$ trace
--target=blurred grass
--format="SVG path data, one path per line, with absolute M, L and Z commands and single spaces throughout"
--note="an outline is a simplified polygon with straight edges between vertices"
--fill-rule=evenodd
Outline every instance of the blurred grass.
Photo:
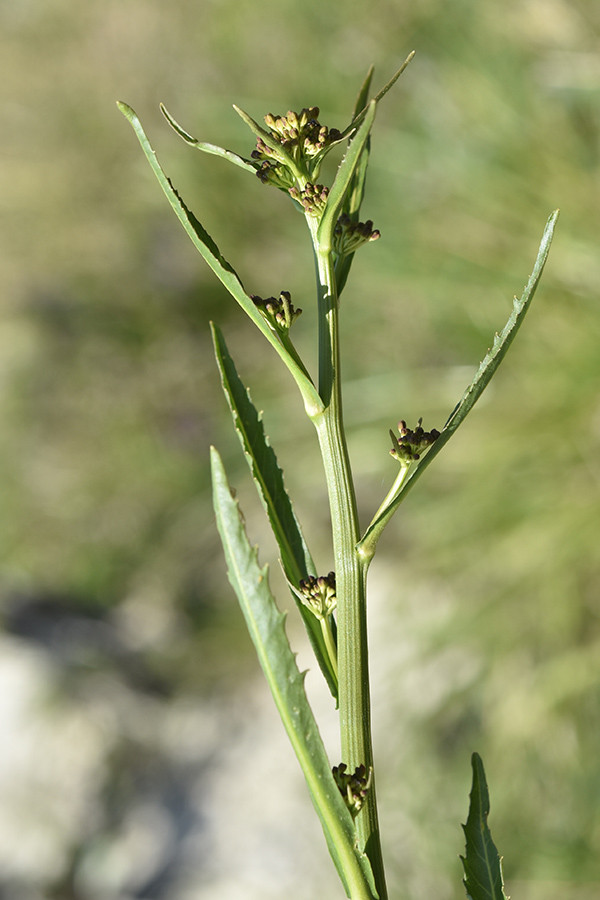
M 220 323 L 286 470 L 286 477 L 320 565 L 328 569 L 326 506 L 313 437 L 286 376 L 186 243 L 113 101 L 123 99 L 137 109 L 168 173 L 253 292 L 266 296 L 287 288 L 305 312 L 295 327 L 301 351 L 313 362 L 312 263 L 300 220 L 282 196 L 214 158 L 193 153 L 170 132 L 156 108 L 160 99 L 193 135 L 247 154 L 253 144 L 230 105 L 235 102 L 255 117 L 317 103 L 324 123 L 343 128 L 369 63 L 382 85 L 412 48 L 418 55 L 378 113 L 365 210 L 384 238 L 360 253 L 344 298 L 346 417 L 365 525 L 395 473 L 386 431 L 400 418 L 440 428 L 529 275 L 545 220 L 555 206 L 562 209 L 555 246 L 530 317 L 490 393 L 391 526 L 373 568 L 374 610 L 397 630 L 401 647 L 386 668 L 374 654 L 375 680 L 390 690 L 375 700 L 375 724 L 380 734 L 381 788 L 392 879 L 424 897 L 423 868 L 441 897 L 459 844 L 456 818 L 466 815 L 470 751 L 482 753 L 490 781 L 494 835 L 521 896 L 535 898 L 535 883 L 553 884 L 543 896 L 592 896 L 600 881 L 598 724 L 600 720 L 600 454 L 600 268 L 598 253 L 600 111 L 599 10 L 591 0 L 372 2 L 183 3 L 30 1 L 0 4 L 2 111 L 0 403 L 3 515 L 0 524 L 7 629 L 26 604 L 57 604 L 113 617 L 165 692 L 230 693 L 254 665 L 224 574 L 211 508 L 207 468 L 207 445 L 217 442 L 242 499 L 252 536 L 273 556 L 226 414 L 210 349 L 208 318 Z M 405 816 L 417 823 L 421 848 L 402 841 Z M 397 743 L 385 742 L 395 721 Z

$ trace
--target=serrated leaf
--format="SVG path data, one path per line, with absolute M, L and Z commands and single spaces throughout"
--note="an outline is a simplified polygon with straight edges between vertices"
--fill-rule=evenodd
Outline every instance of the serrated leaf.
M 243 158 L 233 152 L 207 142 L 203 142 L 199 141 L 184 130 L 171 115 L 161 102 L 160 109 L 165 118 L 174 131 L 188 144 L 196 149 L 206 153 L 219 156 L 236 165 L 256 175 L 258 165 L 249 160 Z
M 292 506 L 275 453 L 265 433 L 262 417 L 253 404 L 248 390 L 242 382 L 230 355 L 223 335 L 218 326 L 211 322 L 211 327 L 216 359 L 220 371 L 223 389 L 231 411 L 235 427 L 248 461 L 262 501 L 270 520 L 280 551 L 285 573 L 289 580 L 296 584 L 299 580 L 317 574 Z
M 384 528 L 406 495 L 465 419 L 489 383 L 505 356 L 519 329 L 530 306 L 541 277 L 549 252 L 559 212 L 555 210 L 549 218 L 546 224 L 533 270 L 520 299 L 515 296 L 511 314 L 501 333 L 494 336 L 492 346 L 481 363 L 476 375 L 449 417 L 440 435 L 403 482 L 400 489 L 390 501 L 376 516 L 367 529 L 357 549 L 369 557 L 373 555 L 375 545 Z
M 259 566 L 256 549 L 249 545 L 237 503 L 233 498 L 219 454 L 211 447 L 211 467 L 213 483 L 213 499 L 217 522 L 226 558 L 229 579 L 236 593 L 261 665 L 282 721 L 304 774 L 311 797 L 324 831 L 330 853 L 348 896 L 356 900 L 374 900 L 377 896 L 368 858 L 357 849 L 355 825 L 335 782 L 322 740 L 305 692 L 303 674 L 299 671 L 284 629 L 285 616 L 279 611 L 268 584 L 267 569 Z
M 333 231 L 343 206 L 344 201 L 356 170 L 360 162 L 363 151 L 367 142 L 374 119 L 376 110 L 376 103 L 374 99 L 369 105 L 359 128 L 350 143 L 347 151 L 339 167 L 328 197 L 327 204 L 319 225 L 317 233 L 320 251 L 325 253 L 331 251 Z
M 223 389 L 228 402 L 234 423 L 260 497 L 266 511 L 280 551 L 283 568 L 288 582 L 297 588 L 301 579 L 317 573 L 284 484 L 283 473 L 278 464 L 275 453 L 266 436 L 262 420 L 238 374 L 221 331 L 215 324 L 211 323 L 215 354 L 221 377 Z M 327 651 L 320 622 L 300 600 L 293 594 L 318 662 L 334 698 L 338 701 L 337 678 Z
M 501 860 L 488 827 L 488 818 L 490 810 L 489 792 L 482 760 L 476 752 L 472 754 L 472 763 L 473 777 L 469 811 L 467 822 L 463 827 L 466 840 L 466 857 L 461 857 L 465 875 L 463 881 L 469 900 L 507 900 L 504 889 Z
M 137 116 L 134 110 L 125 103 L 118 101 L 117 106 L 130 123 L 139 141 L 143 151 L 159 183 L 177 216 L 194 245 L 219 279 L 276 351 L 294 378 L 301 392 L 308 416 L 316 415 L 323 410 L 323 404 L 316 389 L 305 370 L 269 326 L 256 307 L 252 299 L 246 292 L 238 275 L 232 266 L 221 254 L 215 242 L 192 212 L 188 208 L 164 172 Z

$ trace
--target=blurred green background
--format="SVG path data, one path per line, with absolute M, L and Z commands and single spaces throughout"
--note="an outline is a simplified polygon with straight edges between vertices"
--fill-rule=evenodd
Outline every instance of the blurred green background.
M 527 322 L 499 375 L 465 425 L 408 499 L 383 539 L 371 573 L 375 747 L 391 896 L 411 900 L 461 898 L 459 862 L 474 748 L 484 757 L 492 794 L 492 830 L 505 860 L 507 891 L 517 900 L 592 900 L 600 892 L 600 199 L 600 6 L 591 0 L 430 0 L 199 2 L 144 0 L 0 0 L 1 143 L 0 400 L 2 638 L 0 644 L 0 896 L 9 899 L 242 898 L 342 896 L 268 697 L 226 577 L 210 501 L 208 445 L 217 443 L 283 605 L 289 606 L 271 539 L 232 430 L 212 357 L 208 321 L 217 320 L 260 409 L 319 567 L 331 568 L 326 501 L 314 435 L 286 373 L 192 248 L 165 201 L 115 100 L 136 108 L 168 174 L 253 293 L 268 296 L 287 288 L 304 313 L 295 327 L 298 348 L 312 366 L 316 357 L 312 261 L 303 222 L 283 195 L 216 158 L 194 153 L 171 132 L 157 109 L 161 100 L 190 133 L 248 156 L 254 145 L 232 102 L 255 117 L 318 104 L 322 122 L 343 129 L 370 63 L 378 90 L 413 48 L 418 55 L 377 112 L 365 211 L 383 236 L 358 254 L 342 303 L 346 418 L 363 522 L 367 523 L 395 475 L 387 431 L 401 419 L 441 428 L 530 273 L 545 221 L 556 206 L 562 213 L 546 273 Z M 335 758 L 334 714 L 312 671 L 307 680 Z M 304 641 L 292 614 L 288 628 L 297 647 Z

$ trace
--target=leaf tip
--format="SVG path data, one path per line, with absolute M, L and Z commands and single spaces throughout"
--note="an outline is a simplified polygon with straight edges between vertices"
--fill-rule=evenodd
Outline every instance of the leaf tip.
M 551 214 L 548 219 L 544 230 L 544 234 L 542 240 L 542 245 L 547 242 L 551 241 L 554 234 L 554 230 L 556 226 L 558 219 L 560 215 L 560 208 L 556 208 Z
M 159 105 L 160 110 L 166 120 L 172 129 L 187 143 L 194 146 L 198 144 L 198 141 L 191 135 L 182 128 L 169 112 L 162 102 Z
M 133 115 L 135 115 L 134 111 L 128 104 L 123 101 L 117 100 L 116 104 L 119 110 L 126 118 L 130 118 Z

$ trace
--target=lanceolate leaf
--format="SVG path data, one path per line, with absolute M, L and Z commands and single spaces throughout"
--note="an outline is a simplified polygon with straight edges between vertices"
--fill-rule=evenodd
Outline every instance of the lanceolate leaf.
M 473 779 L 467 823 L 463 827 L 466 840 L 466 857 L 461 857 L 465 875 L 463 882 L 470 900 L 507 900 L 504 890 L 501 861 L 487 823 L 490 807 L 489 793 L 482 761 L 477 753 L 473 753 L 472 758 Z
M 512 312 L 502 332 L 495 335 L 492 346 L 481 363 L 474 378 L 448 419 L 439 437 L 413 469 L 402 485 L 400 490 L 369 526 L 358 546 L 359 552 L 368 557 L 373 555 L 375 545 L 382 531 L 408 492 L 462 423 L 481 395 L 495 373 L 507 352 L 517 333 L 529 308 L 542 274 L 549 252 L 559 211 L 555 210 L 549 218 L 543 234 L 534 268 L 520 299 L 515 297 Z
M 215 324 L 211 323 L 216 358 L 221 375 L 223 389 L 228 402 L 239 438 L 278 545 L 285 574 L 289 582 L 297 588 L 300 580 L 317 573 L 284 484 L 283 474 L 278 464 L 275 453 L 265 434 L 262 420 L 238 374 L 221 331 Z M 326 648 L 320 623 L 305 605 L 294 595 L 319 665 L 326 679 L 332 694 L 337 702 L 337 679 Z
M 147 159 L 159 183 L 181 223 L 197 249 L 223 284 L 275 349 L 296 381 L 302 395 L 308 415 L 313 415 L 323 410 L 323 405 L 316 389 L 307 374 L 289 352 L 259 312 L 250 296 L 246 293 L 239 277 L 233 268 L 223 257 L 214 241 L 191 211 L 187 207 L 164 172 L 136 114 L 126 103 L 118 102 L 119 109 L 131 124 Z
M 284 616 L 278 609 L 269 587 L 266 567 L 259 567 L 256 549 L 250 546 L 243 525 L 237 503 L 233 498 L 221 460 L 216 450 L 211 448 L 214 508 L 227 562 L 229 578 L 236 593 L 261 665 L 283 723 L 305 776 L 312 800 L 321 822 L 332 857 L 347 894 L 353 900 L 374 900 L 376 895 L 369 861 L 357 848 L 355 826 L 333 777 L 329 761 L 304 689 L 304 676 L 298 669 L 285 633 Z

